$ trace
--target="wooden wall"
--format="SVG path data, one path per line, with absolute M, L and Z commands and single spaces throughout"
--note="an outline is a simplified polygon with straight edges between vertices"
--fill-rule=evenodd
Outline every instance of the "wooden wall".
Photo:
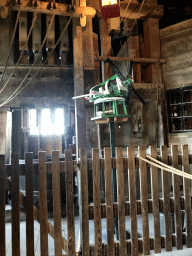
M 166 63 L 162 65 L 163 78 L 163 82 L 165 86 L 165 90 L 184 87 L 192 85 L 192 24 L 192 19 L 191 19 L 166 28 L 160 30 L 161 48 L 161 57 L 166 60 Z M 186 133 L 173 133 L 175 134 L 168 133 L 167 138 L 168 136 L 168 146 L 172 145 L 191 144 L 192 146 L 192 138 L 190 131 Z M 191 149 L 191 146 L 188 148 Z

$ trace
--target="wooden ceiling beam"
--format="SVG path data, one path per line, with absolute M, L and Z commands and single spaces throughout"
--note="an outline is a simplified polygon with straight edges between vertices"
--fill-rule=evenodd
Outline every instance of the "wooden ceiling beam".
M 152 4 L 144 4 L 138 3 L 134 2 L 130 3 L 128 9 L 126 10 L 128 3 L 128 1 L 121 1 L 120 4 L 120 13 L 121 17 L 127 18 L 130 19 L 142 19 L 146 17 L 150 17 L 159 18 L 163 16 L 164 14 L 164 10 L 162 5 Z

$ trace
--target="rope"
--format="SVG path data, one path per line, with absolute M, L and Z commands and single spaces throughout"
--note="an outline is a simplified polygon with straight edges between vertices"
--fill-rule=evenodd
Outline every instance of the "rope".
M 14 41 L 15 35 L 17 28 L 18 23 L 20 15 L 20 9 L 18 12 L 16 21 L 15 26 L 14 28 L 12 37 L 10 45 L 8 54 L 4 68 L 3 73 L 0 80 L 0 85 L 1 83 L 3 78 L 7 67 L 10 54 L 11 53 L 12 45 Z
M 144 161 L 156 167 L 172 173 L 178 175 L 182 177 L 187 178 L 192 180 L 192 175 L 188 173 L 181 171 L 175 168 L 161 162 L 155 159 L 150 156 L 147 155 L 146 157 L 148 157 L 154 161 L 159 163 L 157 164 L 152 162 L 138 155 L 137 157 L 143 161 Z
M 49 54 L 47 58 L 44 62 L 40 68 L 31 79 L 17 94 L 16 92 L 21 87 L 28 76 L 28 74 L 31 72 L 28 72 L 26 76 L 17 89 L 6 101 L 6 102 L 2 103 L 5 104 L 3 106 L 10 102 L 11 101 L 23 91 L 32 81 L 42 69 L 49 58 L 59 43 L 61 39 L 64 34 L 64 33 L 68 26 L 72 18 L 72 16 L 71 16 L 62 32 L 57 42 L 52 50 Z M 38 54 L 37 56 L 36 60 L 38 58 Z M 32 67 L 34 66 L 34 62 L 32 66 Z M 2 105 L 1 103 L 0 107 L 2 107 Z M 31 71 L 30 69 L 29 71 Z M 51 26 L 51 23 L 50 24 Z
M 25 50 L 22 50 L 22 51 L 18 60 L 15 67 L 14 68 L 12 72 L 7 81 L 3 87 L 0 91 L 1 94 L 2 92 L 8 84 L 17 67 L 18 66 L 21 59 L 23 55 Z M 27 37 L 27 41 L 28 41 L 35 23 L 37 15 L 37 13 L 36 11 L 32 22 L 32 24 L 30 30 Z
M 6 105 L 8 103 L 17 96 L 15 96 L 15 95 L 20 88 L 21 88 L 23 84 L 26 80 L 36 62 L 38 58 L 41 53 L 43 47 L 45 43 L 50 30 L 52 24 L 55 16 L 55 14 L 53 14 L 52 18 L 47 31 L 44 39 L 39 52 L 36 57 L 36 58 L 26 75 L 23 80 L 18 87 L 12 94 L 13 95 L 9 96 L 7 100 L 5 100 L 1 105 L 0 103 L 0 107 L 2 107 Z M 11 77 L 15 70 L 18 65 L 19 60 L 20 62 L 21 57 L 20 55 L 20 57 L 15 68 L 10 77 Z M 32 31 L 32 25 L 31 27 L 30 31 L 29 33 L 28 38 L 29 40 L 30 32 L 33 32 Z M 35 20 L 32 24 L 34 27 L 34 25 Z M 10 79 L 9 79 L 6 84 L 7 85 Z M 34 18 L 35 19 L 36 19 L 36 14 Z M 24 52 L 23 50 L 22 54 Z

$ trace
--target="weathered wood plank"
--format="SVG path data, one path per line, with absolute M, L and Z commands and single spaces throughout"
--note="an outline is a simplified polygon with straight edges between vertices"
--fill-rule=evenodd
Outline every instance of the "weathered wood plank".
M 26 173 L 25 178 L 26 184 L 26 238 L 27 252 L 27 256 L 34 256 L 34 225 L 33 206 L 33 153 L 25 153 L 25 163 Z
M 61 256 L 62 254 L 62 247 L 61 238 L 62 234 L 61 229 L 61 211 L 60 192 L 60 171 L 59 156 L 59 152 L 58 150 L 54 150 L 53 152 L 52 150 L 52 180 L 53 200 L 53 207 L 54 227 L 54 242 L 55 252 L 55 256 Z
M 19 198 L 19 155 L 16 153 L 15 153 L 11 155 L 11 166 L 12 170 L 11 181 L 12 182 L 11 191 L 12 211 L 12 255 L 16 256 L 20 256 L 20 208 L 19 203 L 20 205 Z
M 76 255 L 75 246 L 75 234 L 74 215 L 74 200 L 73 193 L 74 195 L 73 178 L 73 169 L 72 154 L 71 150 L 65 150 L 65 162 L 66 174 L 65 178 L 66 182 L 66 202 L 67 218 L 68 238 L 68 255 L 70 256 L 74 256 Z
M 191 181 L 188 179 L 184 178 L 184 182 L 183 180 L 184 185 L 184 189 L 185 207 L 186 225 L 186 232 L 187 236 L 186 239 L 186 244 L 188 248 L 192 247 L 192 224 L 191 205 L 191 200 L 190 185 Z M 189 157 L 188 150 L 188 145 L 182 145 L 182 159 L 183 171 L 187 173 L 190 173 Z
M 149 229 L 148 212 L 148 199 L 147 180 L 147 173 L 146 164 L 144 161 L 140 160 L 139 161 L 139 169 L 140 179 L 141 197 L 141 206 L 142 216 L 143 234 L 143 253 L 147 256 L 150 252 L 149 233 Z M 145 147 L 141 146 L 139 148 L 139 155 L 144 158 L 145 158 L 146 154 L 145 151 Z
M 0 255 L 6 255 L 6 247 L 5 228 L 5 155 L 0 155 L 0 221 L 1 219 L 0 224 Z
M 161 251 L 161 243 L 160 230 L 160 226 L 159 207 L 159 195 L 158 176 L 158 171 L 157 167 L 151 166 L 150 171 L 151 169 L 151 175 L 152 193 L 152 200 L 153 208 L 154 226 L 154 248 L 155 253 L 160 253 Z M 157 157 L 157 150 L 155 146 L 150 146 L 150 156 L 156 159 Z
M 104 158 L 105 180 L 105 184 L 106 204 L 106 211 L 107 231 L 107 255 L 115 256 L 114 255 L 114 229 L 113 210 L 113 195 L 112 176 L 112 172 L 111 153 L 111 149 L 109 148 L 105 148 L 104 151 Z
M 88 182 L 87 163 L 87 150 L 85 149 L 80 149 L 80 157 L 81 175 L 81 182 L 80 180 L 81 188 L 81 207 L 82 229 L 82 255 L 84 256 L 88 256 L 89 254 L 89 220 L 88 201 Z
M 118 148 L 117 146 L 116 151 L 116 158 L 117 176 L 117 184 L 118 190 L 117 188 L 118 200 L 118 215 L 119 233 L 119 254 L 122 256 L 127 255 L 126 239 L 125 220 L 125 198 L 124 191 L 124 176 L 123 157 L 123 152 L 122 148 Z
M 173 187 L 174 205 L 174 210 L 175 224 L 176 242 L 176 246 L 178 250 L 183 248 L 182 237 L 182 225 L 181 212 L 180 193 L 180 177 L 177 175 L 173 174 Z M 172 161 L 172 165 L 173 167 L 178 169 L 178 146 L 176 145 L 172 145 L 171 148 Z
M 170 198 L 170 188 L 169 177 L 169 173 L 164 170 L 162 170 L 162 177 L 163 195 L 163 200 L 164 198 L 163 205 L 164 211 L 165 229 L 165 247 L 166 251 L 170 251 L 172 250 L 172 246 L 171 229 L 171 217 Z M 161 146 L 160 150 L 161 152 L 161 161 L 166 164 L 168 164 L 168 157 L 167 150 L 167 146 Z
M 39 169 L 38 167 L 39 175 L 39 203 L 40 223 L 40 239 L 41 255 L 44 256 L 48 256 L 48 224 L 47 226 L 48 220 L 47 201 L 47 190 L 46 171 L 46 152 L 39 152 Z
M 133 256 L 137 256 L 138 254 L 138 242 L 137 223 L 137 210 L 136 191 L 136 173 L 135 164 L 134 147 L 128 147 L 127 151 L 128 157 L 128 171 L 129 189 L 130 207 L 131 228 L 131 255 Z
M 95 239 L 95 255 L 97 256 L 102 255 L 102 235 L 101 230 L 102 232 L 101 225 L 101 209 L 100 182 L 100 167 L 99 150 L 97 149 L 92 149 L 93 168 L 93 193 L 94 211 L 94 221 Z

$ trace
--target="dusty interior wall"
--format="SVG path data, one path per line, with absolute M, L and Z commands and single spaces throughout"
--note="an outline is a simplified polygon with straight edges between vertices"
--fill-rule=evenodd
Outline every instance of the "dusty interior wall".
M 192 66 L 191 68 L 192 62 L 192 20 L 189 20 L 182 22 L 164 29 L 160 30 L 161 50 L 162 58 L 166 60 L 166 63 L 162 65 L 163 78 L 163 82 L 165 85 L 165 90 L 180 88 L 192 85 L 192 79 L 191 81 L 192 73 Z M 172 145 L 176 145 L 187 144 L 192 145 L 192 132 L 183 132 L 179 133 L 168 133 L 168 146 Z M 192 149 L 192 146 L 189 147 Z

